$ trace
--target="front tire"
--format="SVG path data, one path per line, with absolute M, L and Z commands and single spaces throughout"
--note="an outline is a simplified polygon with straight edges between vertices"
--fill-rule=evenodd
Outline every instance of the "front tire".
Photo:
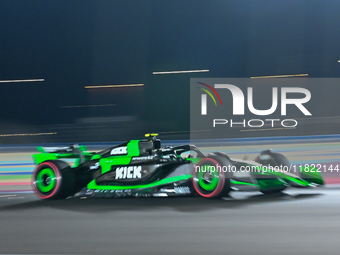
M 270 150 L 265 150 L 267 151 L 262 151 L 259 156 L 254 159 L 254 161 L 262 165 L 270 167 L 279 167 L 284 170 L 285 169 L 288 171 L 291 167 L 290 168 L 291 165 L 289 161 L 283 154 L 274 152 Z
M 33 174 L 33 188 L 35 193 L 39 198 L 44 199 L 62 199 L 74 194 L 75 181 L 73 173 L 71 167 L 65 162 L 58 160 L 50 160 L 42 163 L 37 166 Z

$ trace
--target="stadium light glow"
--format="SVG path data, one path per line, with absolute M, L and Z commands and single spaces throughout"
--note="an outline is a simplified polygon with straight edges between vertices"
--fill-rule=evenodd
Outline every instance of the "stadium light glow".
M 306 77 L 309 75 L 307 74 L 290 74 L 286 75 L 279 75 L 269 76 L 265 76 L 249 77 L 252 79 L 267 78 L 281 78 L 296 77 Z
M 42 82 L 45 80 L 43 79 L 27 79 L 23 80 L 0 80 L 0 83 L 12 83 L 27 82 Z
M 34 133 L 18 134 L 4 134 L 0 135 L 0 137 L 8 137 L 23 136 L 33 136 L 48 135 L 55 135 L 58 133 L 56 132 L 52 132 L 50 133 Z
M 171 74 L 186 73 L 194 73 L 205 72 L 209 72 L 209 70 L 186 70 L 182 71 L 171 71 L 157 72 L 153 72 L 154 75 L 159 74 Z
M 107 107 L 116 106 L 116 104 L 106 104 L 102 105 L 83 105 L 67 106 L 60 106 L 60 108 L 79 108 L 94 107 Z
M 111 88 L 128 87 L 137 87 L 144 86 L 144 84 L 124 84 L 120 85 L 99 85 L 89 86 L 85 86 L 86 89 L 92 89 L 107 88 Z

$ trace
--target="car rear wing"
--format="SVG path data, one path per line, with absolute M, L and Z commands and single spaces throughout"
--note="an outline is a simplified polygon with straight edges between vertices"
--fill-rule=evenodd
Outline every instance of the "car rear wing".
M 75 144 L 75 145 L 66 146 L 62 147 L 41 147 L 43 146 L 37 147 L 37 149 L 38 151 L 44 153 L 72 153 L 76 151 L 77 149 L 81 151 L 82 152 L 87 151 L 87 150 L 86 146 L 80 146 Z
M 32 155 L 34 161 L 37 165 L 47 160 L 55 160 L 63 158 L 64 159 L 76 159 L 72 167 L 75 167 L 84 162 L 92 157 L 94 153 L 88 152 L 86 146 L 80 146 L 75 144 L 73 145 L 66 146 L 60 147 L 37 147 L 37 150 L 42 153 L 40 153 Z

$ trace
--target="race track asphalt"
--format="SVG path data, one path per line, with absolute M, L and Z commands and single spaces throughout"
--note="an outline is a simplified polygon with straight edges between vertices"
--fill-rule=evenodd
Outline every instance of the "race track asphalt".
M 58 201 L 40 201 L 31 193 L 0 193 L 0 254 L 205 254 L 250 254 L 254 255 L 291 254 L 340 254 L 340 187 L 310 189 L 289 189 L 284 194 L 265 196 L 258 192 L 244 193 L 232 193 L 231 198 L 209 200 L 198 197 L 166 198 L 83 199 L 75 198 Z

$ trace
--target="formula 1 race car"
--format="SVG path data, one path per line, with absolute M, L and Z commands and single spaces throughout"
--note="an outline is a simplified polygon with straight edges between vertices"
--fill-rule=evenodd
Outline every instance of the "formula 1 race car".
M 161 197 L 191 195 L 196 194 L 206 198 L 210 198 L 227 196 L 230 191 L 252 191 L 257 190 L 265 194 L 283 191 L 287 186 L 300 187 L 313 187 L 324 184 L 321 175 L 315 168 L 307 166 L 292 167 L 286 157 L 281 154 L 269 150 L 261 152 L 255 161 L 249 161 L 229 158 L 225 153 L 217 152 L 204 155 L 195 145 L 186 145 L 171 147 L 161 147 L 161 143 L 155 134 L 146 134 L 146 139 L 140 140 L 132 140 L 99 152 L 88 152 L 85 146 L 74 145 L 62 147 L 38 147 L 39 154 L 34 154 L 33 158 L 37 166 L 33 174 L 33 187 L 36 195 L 42 199 L 62 199 L 70 196 L 103 197 L 123 197 L 127 196 L 142 197 Z M 292 173 L 297 168 L 298 174 Z

